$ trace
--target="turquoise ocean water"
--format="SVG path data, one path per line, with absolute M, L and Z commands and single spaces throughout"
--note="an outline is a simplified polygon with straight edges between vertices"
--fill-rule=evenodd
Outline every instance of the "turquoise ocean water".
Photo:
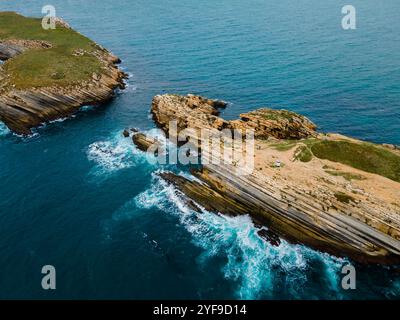
M 148 115 L 153 95 L 166 92 L 194 93 L 231 102 L 223 115 L 228 118 L 237 117 L 239 113 L 263 106 L 288 109 L 305 114 L 319 125 L 320 130 L 347 134 L 364 140 L 400 144 L 400 3 L 396 0 L 352 0 L 357 12 L 357 31 L 344 31 L 341 27 L 341 7 L 346 4 L 336 0 L 317 1 L 225 0 L 214 1 L 174 0 L 98 1 L 52 0 L 58 15 L 63 17 L 76 29 L 111 50 L 123 60 L 122 66 L 130 75 L 127 88 L 108 104 L 98 108 L 85 108 L 72 119 L 46 125 L 30 138 L 16 137 L 0 124 L 0 298 L 223 298 L 264 299 L 394 299 L 400 297 L 400 274 L 389 268 L 376 266 L 357 266 L 357 290 L 349 292 L 340 288 L 341 267 L 348 262 L 304 247 L 283 242 L 280 247 L 273 247 L 259 238 L 249 217 L 224 217 L 209 213 L 194 214 L 177 198 L 173 189 L 164 185 L 153 173 L 164 168 L 148 164 L 144 156 L 120 135 L 124 127 L 136 127 L 153 133 L 154 125 Z M 41 16 L 42 0 L 22 1 L 0 1 L 0 10 L 12 10 L 30 16 Z M 41 289 L 41 267 L 47 264 L 55 265 L 57 272 L 57 290 L 49 292 Z M 186 169 L 173 167 L 177 171 Z

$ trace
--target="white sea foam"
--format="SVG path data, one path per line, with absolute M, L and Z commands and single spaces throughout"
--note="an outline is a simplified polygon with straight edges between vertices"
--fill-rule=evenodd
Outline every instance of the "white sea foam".
M 10 134 L 10 130 L 8 128 L 4 123 L 0 122 L 0 138 L 1 136 L 5 136 L 9 134 Z
M 121 94 L 129 92 L 133 92 L 137 90 L 136 82 L 135 84 L 132 78 L 134 77 L 133 73 L 127 71 L 125 67 L 120 66 L 120 69 L 126 73 L 127 75 L 127 79 L 124 80 L 125 87 L 126 88 L 122 89 L 117 88 L 116 92 L 119 94 Z
M 274 292 L 283 284 L 293 297 L 302 297 L 302 291 L 307 279 L 306 273 L 311 260 L 319 259 L 325 267 L 325 271 L 328 277 L 334 278 L 344 261 L 315 251 L 303 246 L 290 244 L 283 240 L 278 248 L 261 239 L 257 234 L 257 230 L 249 216 L 230 217 L 211 213 L 205 210 L 200 215 L 186 206 L 183 195 L 172 186 L 167 184 L 155 175 L 153 179 L 153 184 L 151 188 L 140 194 L 135 199 L 136 205 L 141 208 L 147 208 L 156 207 L 168 213 L 178 216 L 182 225 L 192 234 L 194 244 L 204 249 L 203 253 L 198 259 L 198 263 L 206 266 L 211 257 L 222 256 L 227 259 L 222 271 L 225 277 L 237 283 L 237 297 L 243 299 L 251 299 L 261 296 L 274 298 Z M 335 290 L 337 281 L 332 281 L 332 289 Z
M 123 92 L 133 92 L 137 90 L 137 86 L 136 83 L 132 80 L 133 76 L 133 74 L 129 72 L 127 72 L 128 76 L 128 78 L 126 82 L 125 83 L 125 90 L 124 88 Z
M 122 133 L 119 133 L 118 137 L 114 137 L 109 140 L 98 141 L 93 143 L 89 145 L 87 152 L 87 156 L 89 160 L 96 163 L 95 174 L 102 174 L 111 173 L 122 169 L 131 167 L 135 165 L 133 157 L 134 148 L 130 139 L 125 139 L 124 137 L 120 137 Z
M 41 127 L 45 127 L 49 124 L 57 123 L 61 123 L 66 121 L 72 118 L 74 118 L 77 116 L 73 114 L 74 115 L 71 115 L 67 117 L 58 118 L 50 121 L 47 123 L 43 123 Z
M 79 110 L 79 112 L 84 112 L 91 111 L 95 109 L 95 106 L 93 105 L 84 105 L 86 106 L 82 106 Z
M 178 175 L 179 175 L 191 181 L 198 182 L 196 183 L 205 184 L 202 181 L 188 172 L 184 171 L 179 171 Z
M 121 145 L 115 144 L 109 141 L 99 141 L 90 145 L 88 151 L 88 159 L 93 161 L 97 163 L 101 167 L 107 171 L 113 171 L 129 167 L 133 164 L 132 163 L 129 158 L 129 152 L 127 148 Z
M 398 298 L 400 295 L 400 278 L 398 278 L 393 281 L 391 286 L 386 290 L 385 295 L 388 298 L 393 299 L 398 299 Z
M 66 117 L 59 118 L 46 122 L 42 122 L 39 126 L 32 128 L 31 129 L 31 133 L 28 135 L 22 135 L 14 133 L 15 136 L 22 138 L 25 140 L 35 138 L 39 136 L 40 136 L 40 130 L 44 130 L 53 124 L 62 123 L 66 121 L 74 118 L 78 115 L 74 114 L 73 114 Z
M 137 90 L 137 86 L 134 84 L 130 83 L 126 83 L 125 88 L 122 92 L 133 92 Z
M 40 135 L 39 134 L 36 130 L 37 129 L 32 129 L 32 133 L 28 135 L 24 135 L 15 133 L 12 133 L 11 131 L 4 123 L 0 122 L 0 137 L 6 136 L 10 134 L 23 140 L 24 141 L 28 141 L 36 138 Z
M 123 137 L 122 132 L 117 132 L 109 139 L 95 142 L 89 145 L 87 152 L 87 158 L 96 164 L 90 174 L 107 176 L 110 174 L 120 170 L 145 164 L 151 165 L 147 158 L 152 156 L 151 155 L 144 153 L 136 148 L 131 139 Z

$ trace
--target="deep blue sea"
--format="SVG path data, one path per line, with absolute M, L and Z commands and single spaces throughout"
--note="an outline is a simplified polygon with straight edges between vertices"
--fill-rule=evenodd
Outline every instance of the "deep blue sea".
M 49 2 L 74 28 L 109 49 L 121 58 L 123 69 L 130 74 L 127 88 L 106 105 L 96 108 L 85 108 L 72 119 L 53 123 L 39 129 L 34 137 L 22 138 L 11 134 L 4 126 L 0 126 L 0 298 L 132 298 L 335 299 L 394 299 L 400 297 L 400 273 L 386 267 L 357 265 L 357 290 L 344 291 L 341 286 L 341 268 L 348 261 L 283 241 L 281 246 L 274 247 L 259 238 L 249 217 L 223 217 L 211 213 L 195 214 L 176 197 L 173 189 L 162 184 L 153 174 L 161 168 L 148 162 L 120 132 L 128 126 L 151 131 L 155 130 L 149 112 L 152 96 L 162 93 L 194 93 L 231 102 L 223 115 L 228 118 L 235 118 L 242 112 L 265 106 L 284 108 L 305 114 L 319 125 L 320 130 L 341 133 L 369 141 L 400 144 L 400 2 L 396 0 L 351 0 L 357 11 L 357 29 L 344 31 L 341 26 L 343 2 L 335 0 L 203 0 L 107 0 L 99 1 L 60 0 L 42 1 L 2 0 L 0 10 L 13 10 L 25 15 L 41 17 L 41 7 Z M 44 291 L 41 286 L 41 267 L 48 264 L 57 267 L 57 290 Z

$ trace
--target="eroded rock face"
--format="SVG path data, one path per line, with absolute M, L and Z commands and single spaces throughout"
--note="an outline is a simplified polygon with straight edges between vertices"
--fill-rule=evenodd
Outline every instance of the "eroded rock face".
M 228 214 L 250 214 L 254 220 L 266 225 L 272 233 L 293 242 L 302 243 L 337 256 L 346 256 L 361 262 L 372 263 L 400 263 L 400 183 L 378 175 L 358 170 L 344 164 L 340 164 L 314 157 L 304 162 L 296 159 L 295 154 L 299 147 L 307 150 L 307 143 L 304 138 L 312 137 L 316 140 L 337 139 L 351 139 L 344 136 L 317 134 L 315 125 L 305 117 L 286 111 L 276 111 L 268 109 L 261 109 L 241 115 L 241 120 L 228 121 L 221 118 L 214 101 L 196 96 L 163 95 L 154 97 L 151 110 L 154 119 L 158 126 L 168 133 L 170 121 L 177 121 L 178 131 L 188 128 L 200 129 L 211 128 L 218 130 L 252 128 L 256 131 L 254 162 L 255 166 L 254 171 L 246 175 L 239 175 L 235 163 L 203 163 L 201 170 L 192 171 L 200 183 L 170 173 L 160 175 L 164 180 L 172 184 L 196 203 L 210 211 Z M 280 242 L 264 233 L 260 234 L 278 246 Z M 274 146 L 277 142 L 289 146 L 278 151 Z M 341 171 L 347 173 L 347 179 L 340 175 Z M 202 151 L 201 158 L 210 156 Z M 274 137 L 267 141 L 266 137 Z M 278 161 L 281 165 L 275 166 Z
M 270 136 L 279 139 L 301 139 L 316 135 L 316 125 L 307 118 L 303 116 L 287 110 L 275 110 L 266 108 L 262 108 L 248 113 L 240 114 L 240 120 L 232 121 L 231 123 L 234 127 L 241 128 L 243 127 L 255 129 L 255 138 L 266 139 Z
M 68 87 L 53 87 L 24 90 L 11 90 L 5 93 L 0 96 L 0 119 L 14 132 L 19 134 L 28 135 L 31 133 L 31 129 L 53 120 L 66 117 L 76 112 L 81 107 L 85 105 L 94 105 L 103 103 L 112 97 L 115 89 L 122 86 L 124 76 L 118 69 L 114 68 L 107 73 L 102 75 L 101 80 L 97 82 L 93 81 L 79 85 Z
M 39 126 L 50 121 L 69 116 L 79 110 L 79 108 L 85 105 L 95 105 L 103 103 L 113 97 L 115 89 L 119 88 L 124 89 L 124 79 L 128 76 L 118 68 L 117 63 L 121 62 L 118 58 L 103 48 L 99 47 L 95 54 L 103 66 L 102 73 L 93 75 L 89 80 L 83 81 L 79 84 L 61 87 L 57 86 L 37 88 L 21 89 L 17 89 L 12 86 L 4 86 L 7 81 L 7 75 L 0 69 L 0 80 L 3 84 L 0 88 L 0 121 L 4 122 L 10 130 L 18 134 L 25 135 L 31 134 L 31 129 Z M 27 40 L 8 40 L 0 42 L 0 59 L 5 60 L 10 59 L 27 50 L 34 48 L 46 49 L 52 46 L 45 41 Z
M 138 132 L 133 134 L 132 139 L 133 143 L 137 146 L 139 150 L 146 152 L 148 151 L 151 146 L 156 145 L 155 148 L 156 150 L 158 145 L 159 147 L 159 142 L 155 139 L 142 133 Z
M 122 135 L 126 138 L 130 136 L 130 135 L 129 131 L 125 129 L 122 134 L 124 134 Z
M 207 99 L 202 97 L 188 94 L 187 96 L 169 95 L 159 95 L 154 97 L 153 99 L 151 111 L 155 122 L 167 133 L 168 133 L 170 122 L 172 119 L 177 121 L 178 131 L 189 127 L 194 128 L 201 128 L 208 127 L 220 129 L 229 126 L 229 122 L 217 116 L 220 114 L 218 109 L 226 106 L 225 102 L 218 100 Z
M 0 60 L 6 60 L 23 52 L 25 48 L 18 45 L 7 44 L 3 42 L 0 42 Z
M 316 125 L 304 116 L 285 110 L 261 109 L 240 115 L 241 119 L 230 121 L 225 120 L 219 116 L 219 109 L 226 106 L 225 102 L 218 100 L 212 100 L 190 94 L 186 96 L 170 95 L 154 96 L 151 111 L 156 122 L 166 133 L 168 130 L 169 122 L 172 118 L 178 122 L 178 131 L 187 128 L 213 128 L 218 130 L 227 129 L 235 129 L 239 130 L 254 129 L 256 138 L 265 139 L 272 137 L 279 139 L 301 139 L 316 135 Z
M 59 17 L 55 17 L 54 19 L 54 23 L 55 22 L 57 26 L 59 26 L 63 27 L 67 29 L 71 29 L 70 25 L 63 19 Z
M 39 40 L 3 40 L 5 41 L 0 41 L 0 60 L 7 60 L 19 54 L 28 49 L 34 48 L 43 49 L 49 48 L 52 46 L 48 42 Z
M 210 187 L 204 184 L 201 184 L 196 181 L 191 181 L 181 176 L 168 172 L 163 172 L 158 175 L 168 183 L 174 185 L 186 195 L 207 210 L 213 212 L 222 212 L 222 213 L 234 216 L 247 213 L 249 208 L 245 204 L 238 202 L 215 191 Z

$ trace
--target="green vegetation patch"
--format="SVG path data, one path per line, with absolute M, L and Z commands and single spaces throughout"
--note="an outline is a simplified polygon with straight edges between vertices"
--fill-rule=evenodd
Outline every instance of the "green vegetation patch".
M 279 151 L 287 151 L 293 148 L 298 142 L 299 141 L 285 140 L 284 141 L 276 143 L 271 143 L 270 146 L 271 147 L 276 150 Z
M 334 195 L 337 200 L 343 203 L 349 204 L 352 200 L 353 203 L 355 200 L 353 197 L 346 194 L 342 192 L 336 192 Z
M 312 152 L 310 150 L 307 146 L 300 146 L 296 149 L 295 156 L 295 160 L 299 160 L 302 162 L 308 162 L 312 160 L 313 156 Z
M 18 88 L 23 89 L 31 87 L 42 87 L 55 85 L 64 86 L 79 83 L 80 81 L 89 79 L 93 73 L 100 73 L 102 65 L 98 58 L 91 54 L 95 51 L 99 50 L 96 44 L 91 40 L 71 29 L 68 29 L 57 25 L 56 29 L 43 30 L 41 23 L 41 19 L 24 17 L 15 13 L 9 12 L 0 12 L 0 40 L 38 40 L 45 41 L 51 44 L 52 48 L 40 49 L 31 49 L 5 62 L 4 67 L 5 71 L 11 76 L 10 81 Z M 73 55 L 78 50 L 84 53 L 81 55 Z
M 335 141 L 326 140 L 317 142 L 311 145 L 311 150 L 314 155 L 315 156 L 321 159 L 326 159 L 335 162 L 342 163 L 367 172 L 378 174 L 398 182 L 400 182 L 400 156 L 388 150 L 369 143 L 356 143 L 343 140 Z
M 288 122 L 293 122 L 294 117 L 298 117 L 300 116 L 295 113 L 290 111 L 284 110 L 278 110 L 268 109 L 264 108 L 266 109 L 261 109 L 256 111 L 261 114 L 265 119 L 270 120 L 278 121 L 284 119 L 290 121 Z
M 354 174 L 346 172 L 331 170 L 326 170 L 327 173 L 333 176 L 341 176 L 347 180 L 349 181 L 354 180 L 365 180 L 365 177 L 362 176 L 357 174 Z

